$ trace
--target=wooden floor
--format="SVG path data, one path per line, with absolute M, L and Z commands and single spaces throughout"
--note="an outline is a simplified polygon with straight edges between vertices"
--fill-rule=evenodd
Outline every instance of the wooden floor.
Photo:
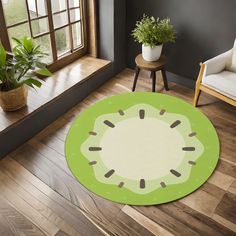
M 17 235 L 55 235 L 59 236 L 68 235 L 96 236 L 103 235 L 129 235 L 133 236 L 140 235 L 146 236 L 153 235 L 167 236 L 172 235 L 190 236 L 201 235 L 206 236 L 229 235 L 236 235 L 236 108 L 204 95 L 200 100 L 200 104 L 204 104 L 200 108 L 210 119 L 217 129 L 221 142 L 221 154 L 219 163 L 213 176 L 198 190 L 192 194 L 178 201 L 157 206 L 139 207 L 117 204 L 103 199 L 88 191 L 75 180 L 67 166 L 64 154 L 64 145 L 67 132 L 72 122 L 82 111 L 95 102 L 112 95 L 130 91 L 133 79 L 133 72 L 127 69 L 107 83 L 74 108 L 16 151 L 12 153 L 0 162 L 0 236 Z M 170 91 L 166 93 L 181 98 L 190 103 L 192 102 L 194 92 L 189 89 L 170 83 Z M 142 77 L 137 86 L 137 91 L 151 91 L 151 81 Z M 162 85 L 158 83 L 158 90 L 162 89 Z

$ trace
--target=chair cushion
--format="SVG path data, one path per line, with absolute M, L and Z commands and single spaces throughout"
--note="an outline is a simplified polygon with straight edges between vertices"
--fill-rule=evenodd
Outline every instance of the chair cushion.
M 222 94 L 235 100 L 236 100 L 236 73 L 228 71 L 224 71 L 218 74 L 214 74 L 206 76 L 203 79 L 202 84 L 213 89 Z
M 232 72 L 236 72 L 236 40 L 235 40 L 233 49 L 232 50 L 232 58 L 226 67 L 226 69 Z

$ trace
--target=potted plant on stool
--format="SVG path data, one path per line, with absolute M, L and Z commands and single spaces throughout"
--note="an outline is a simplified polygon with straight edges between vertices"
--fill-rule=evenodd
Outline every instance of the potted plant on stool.
M 27 102 L 28 86 L 33 88 L 42 86 L 42 83 L 37 79 L 37 75 L 50 76 L 51 74 L 47 68 L 46 69 L 46 64 L 42 63 L 42 59 L 46 54 L 41 51 L 39 45 L 35 45 L 32 39 L 26 37 L 21 40 L 14 38 L 16 45 L 13 49 L 13 53 L 7 56 L 7 53 L 3 46 L 0 43 L 0 105 L 4 111 L 15 111 L 20 109 L 26 106 Z
M 172 24 L 171 26 L 170 19 L 168 18 L 161 20 L 158 18 L 150 17 L 146 15 L 144 15 L 141 21 L 137 21 L 135 29 L 132 32 L 132 36 L 134 37 L 135 41 L 141 43 L 142 45 L 142 55 L 145 61 L 156 61 L 160 58 L 164 42 L 165 43 L 170 42 L 174 42 L 176 37 L 176 33 Z

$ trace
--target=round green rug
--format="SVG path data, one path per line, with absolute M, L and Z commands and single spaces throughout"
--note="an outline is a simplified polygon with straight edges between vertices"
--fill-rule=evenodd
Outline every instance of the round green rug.
M 102 100 L 84 111 L 74 122 L 68 134 L 66 142 L 66 155 L 68 164 L 75 177 L 88 189 L 100 196 L 116 202 L 135 205 L 150 205 L 168 202 L 184 197 L 198 188 L 206 181 L 215 169 L 219 156 L 219 141 L 216 131 L 208 118 L 197 109 L 182 100 L 167 95 L 155 93 L 127 93 Z

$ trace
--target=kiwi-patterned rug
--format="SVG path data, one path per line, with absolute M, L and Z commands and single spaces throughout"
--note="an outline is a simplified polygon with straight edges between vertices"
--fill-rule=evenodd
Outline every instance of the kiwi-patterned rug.
M 208 118 L 197 109 L 182 100 L 166 95 L 154 93 L 127 93 L 102 100 L 84 111 L 74 122 L 68 134 L 66 142 L 66 155 L 68 164 L 72 172 L 79 182 L 94 193 L 107 199 L 117 202 L 136 205 L 148 205 L 164 203 L 184 197 L 200 187 L 209 177 L 215 169 L 219 156 L 219 141 L 216 131 Z

